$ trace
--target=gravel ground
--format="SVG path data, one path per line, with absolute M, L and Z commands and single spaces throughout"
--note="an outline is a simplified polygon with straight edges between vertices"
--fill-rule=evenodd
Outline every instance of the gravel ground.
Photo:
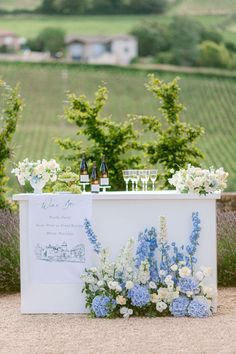
M 20 302 L 20 294 L 0 297 L 0 354 L 7 354 L 96 354 L 154 354 L 170 353 L 174 354 L 183 353 L 189 354 L 196 353 L 212 353 L 216 354 L 225 353 L 236 353 L 236 288 L 219 289 L 219 302 L 218 313 L 211 318 L 203 319 L 173 318 L 132 318 L 128 320 L 118 319 L 113 320 L 101 319 L 91 319 L 84 315 L 21 315 L 19 310 Z

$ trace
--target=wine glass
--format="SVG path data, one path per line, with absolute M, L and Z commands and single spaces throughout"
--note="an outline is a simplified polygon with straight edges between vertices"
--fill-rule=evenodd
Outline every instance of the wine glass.
M 152 170 L 150 170 L 149 173 L 150 173 L 150 177 L 152 184 L 152 191 L 155 191 L 155 183 L 157 176 L 157 174 L 158 170 L 156 169 Z
M 138 190 L 138 188 L 139 176 L 140 178 L 139 174 L 139 170 L 135 170 L 134 176 L 135 188 L 136 193 Z
M 124 170 L 122 171 L 123 175 L 123 178 L 125 182 L 126 186 L 126 192 L 128 192 L 128 185 L 130 178 L 130 170 Z
M 142 184 L 142 191 L 145 191 L 146 175 L 146 170 L 141 170 L 140 169 L 139 174 Z
M 149 170 L 144 170 L 145 172 L 144 177 L 145 191 L 147 191 L 148 181 L 149 181 L 149 177 L 150 173 L 149 175 Z
M 132 185 L 132 191 L 134 191 L 134 187 L 136 179 L 136 170 L 129 170 L 130 172 L 130 178 Z

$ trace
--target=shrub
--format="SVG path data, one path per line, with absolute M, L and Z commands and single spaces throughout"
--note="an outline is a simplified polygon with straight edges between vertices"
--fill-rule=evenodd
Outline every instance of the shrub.
M 19 291 L 20 287 L 20 262 L 19 243 L 18 216 L 14 213 L 13 213 L 8 210 L 0 210 L 0 293 L 6 293 L 15 292 Z
M 236 212 L 225 212 L 223 213 L 221 212 L 217 214 L 217 225 L 218 253 L 218 257 L 217 261 L 218 265 L 218 284 L 221 286 L 236 286 Z
M 194 127 L 180 120 L 180 113 L 183 111 L 184 107 L 179 101 L 179 96 L 180 88 L 177 82 L 177 79 L 166 83 L 160 80 L 153 75 L 150 75 L 148 83 L 146 86 L 147 88 L 161 104 L 160 109 L 162 114 L 162 118 L 146 116 L 141 116 L 140 118 L 145 127 L 146 130 L 155 134 L 146 144 L 146 152 L 150 163 L 153 164 L 160 163 L 163 168 L 163 174 L 158 175 L 162 177 L 161 186 L 163 188 L 169 188 L 170 186 L 168 180 L 171 176 L 173 172 L 182 168 L 186 168 L 189 163 L 196 166 L 199 165 L 199 160 L 204 157 L 196 145 L 196 139 L 202 135 L 204 131 L 200 126 Z
M 199 64 L 202 66 L 212 67 L 227 68 L 231 68 L 233 65 L 232 55 L 222 42 L 221 45 L 211 41 L 203 41 L 199 46 L 200 51 L 199 54 Z
M 10 206 L 5 196 L 6 192 L 6 184 L 8 180 L 5 169 L 7 160 L 11 157 L 11 150 L 10 143 L 16 130 L 16 126 L 22 106 L 22 102 L 21 98 L 19 94 L 18 87 L 12 88 L 4 82 L 0 80 L 0 88 L 2 92 L 0 104 L 0 115 L 1 113 L 0 122 L 0 209 L 6 208 Z

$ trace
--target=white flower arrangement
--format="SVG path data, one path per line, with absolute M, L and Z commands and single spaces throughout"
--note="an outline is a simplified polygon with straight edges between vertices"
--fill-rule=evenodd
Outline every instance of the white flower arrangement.
M 59 164 L 53 159 L 48 161 L 44 159 L 43 160 L 31 161 L 27 158 L 18 163 L 16 167 L 11 172 L 16 176 L 18 180 L 21 185 L 25 185 L 25 181 L 29 181 L 32 185 L 41 182 L 44 186 L 48 181 L 55 182 L 57 179 L 57 175 L 60 169 Z
M 173 174 L 172 178 L 169 179 L 169 183 L 174 186 L 175 186 L 178 191 L 182 193 L 190 193 L 204 195 L 210 194 L 216 192 L 220 192 L 224 190 L 227 186 L 227 182 L 228 174 L 223 168 L 215 169 L 212 167 L 209 169 L 203 169 L 199 167 L 195 167 L 190 165 L 188 165 L 187 169 L 182 169 L 178 171 Z

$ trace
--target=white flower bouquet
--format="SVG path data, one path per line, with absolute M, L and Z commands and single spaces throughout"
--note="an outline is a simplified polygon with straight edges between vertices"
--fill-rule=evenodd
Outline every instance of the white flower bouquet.
M 35 192 L 41 192 L 45 184 L 50 181 L 54 183 L 57 179 L 57 175 L 60 169 L 59 164 L 53 159 L 48 161 L 44 159 L 43 160 L 31 161 L 27 158 L 18 163 L 16 167 L 11 172 L 16 176 L 18 180 L 21 185 L 25 185 L 25 181 L 29 181 Z
M 182 169 L 178 171 L 173 174 L 172 178 L 168 179 L 170 184 L 176 187 L 176 190 L 182 193 L 192 193 L 196 194 L 205 195 L 210 194 L 216 192 L 221 192 L 227 187 L 227 183 L 228 173 L 224 171 L 222 167 L 218 169 L 214 169 L 212 166 L 210 169 L 203 169 L 199 167 L 195 167 L 190 165 L 188 165 L 187 169 Z

